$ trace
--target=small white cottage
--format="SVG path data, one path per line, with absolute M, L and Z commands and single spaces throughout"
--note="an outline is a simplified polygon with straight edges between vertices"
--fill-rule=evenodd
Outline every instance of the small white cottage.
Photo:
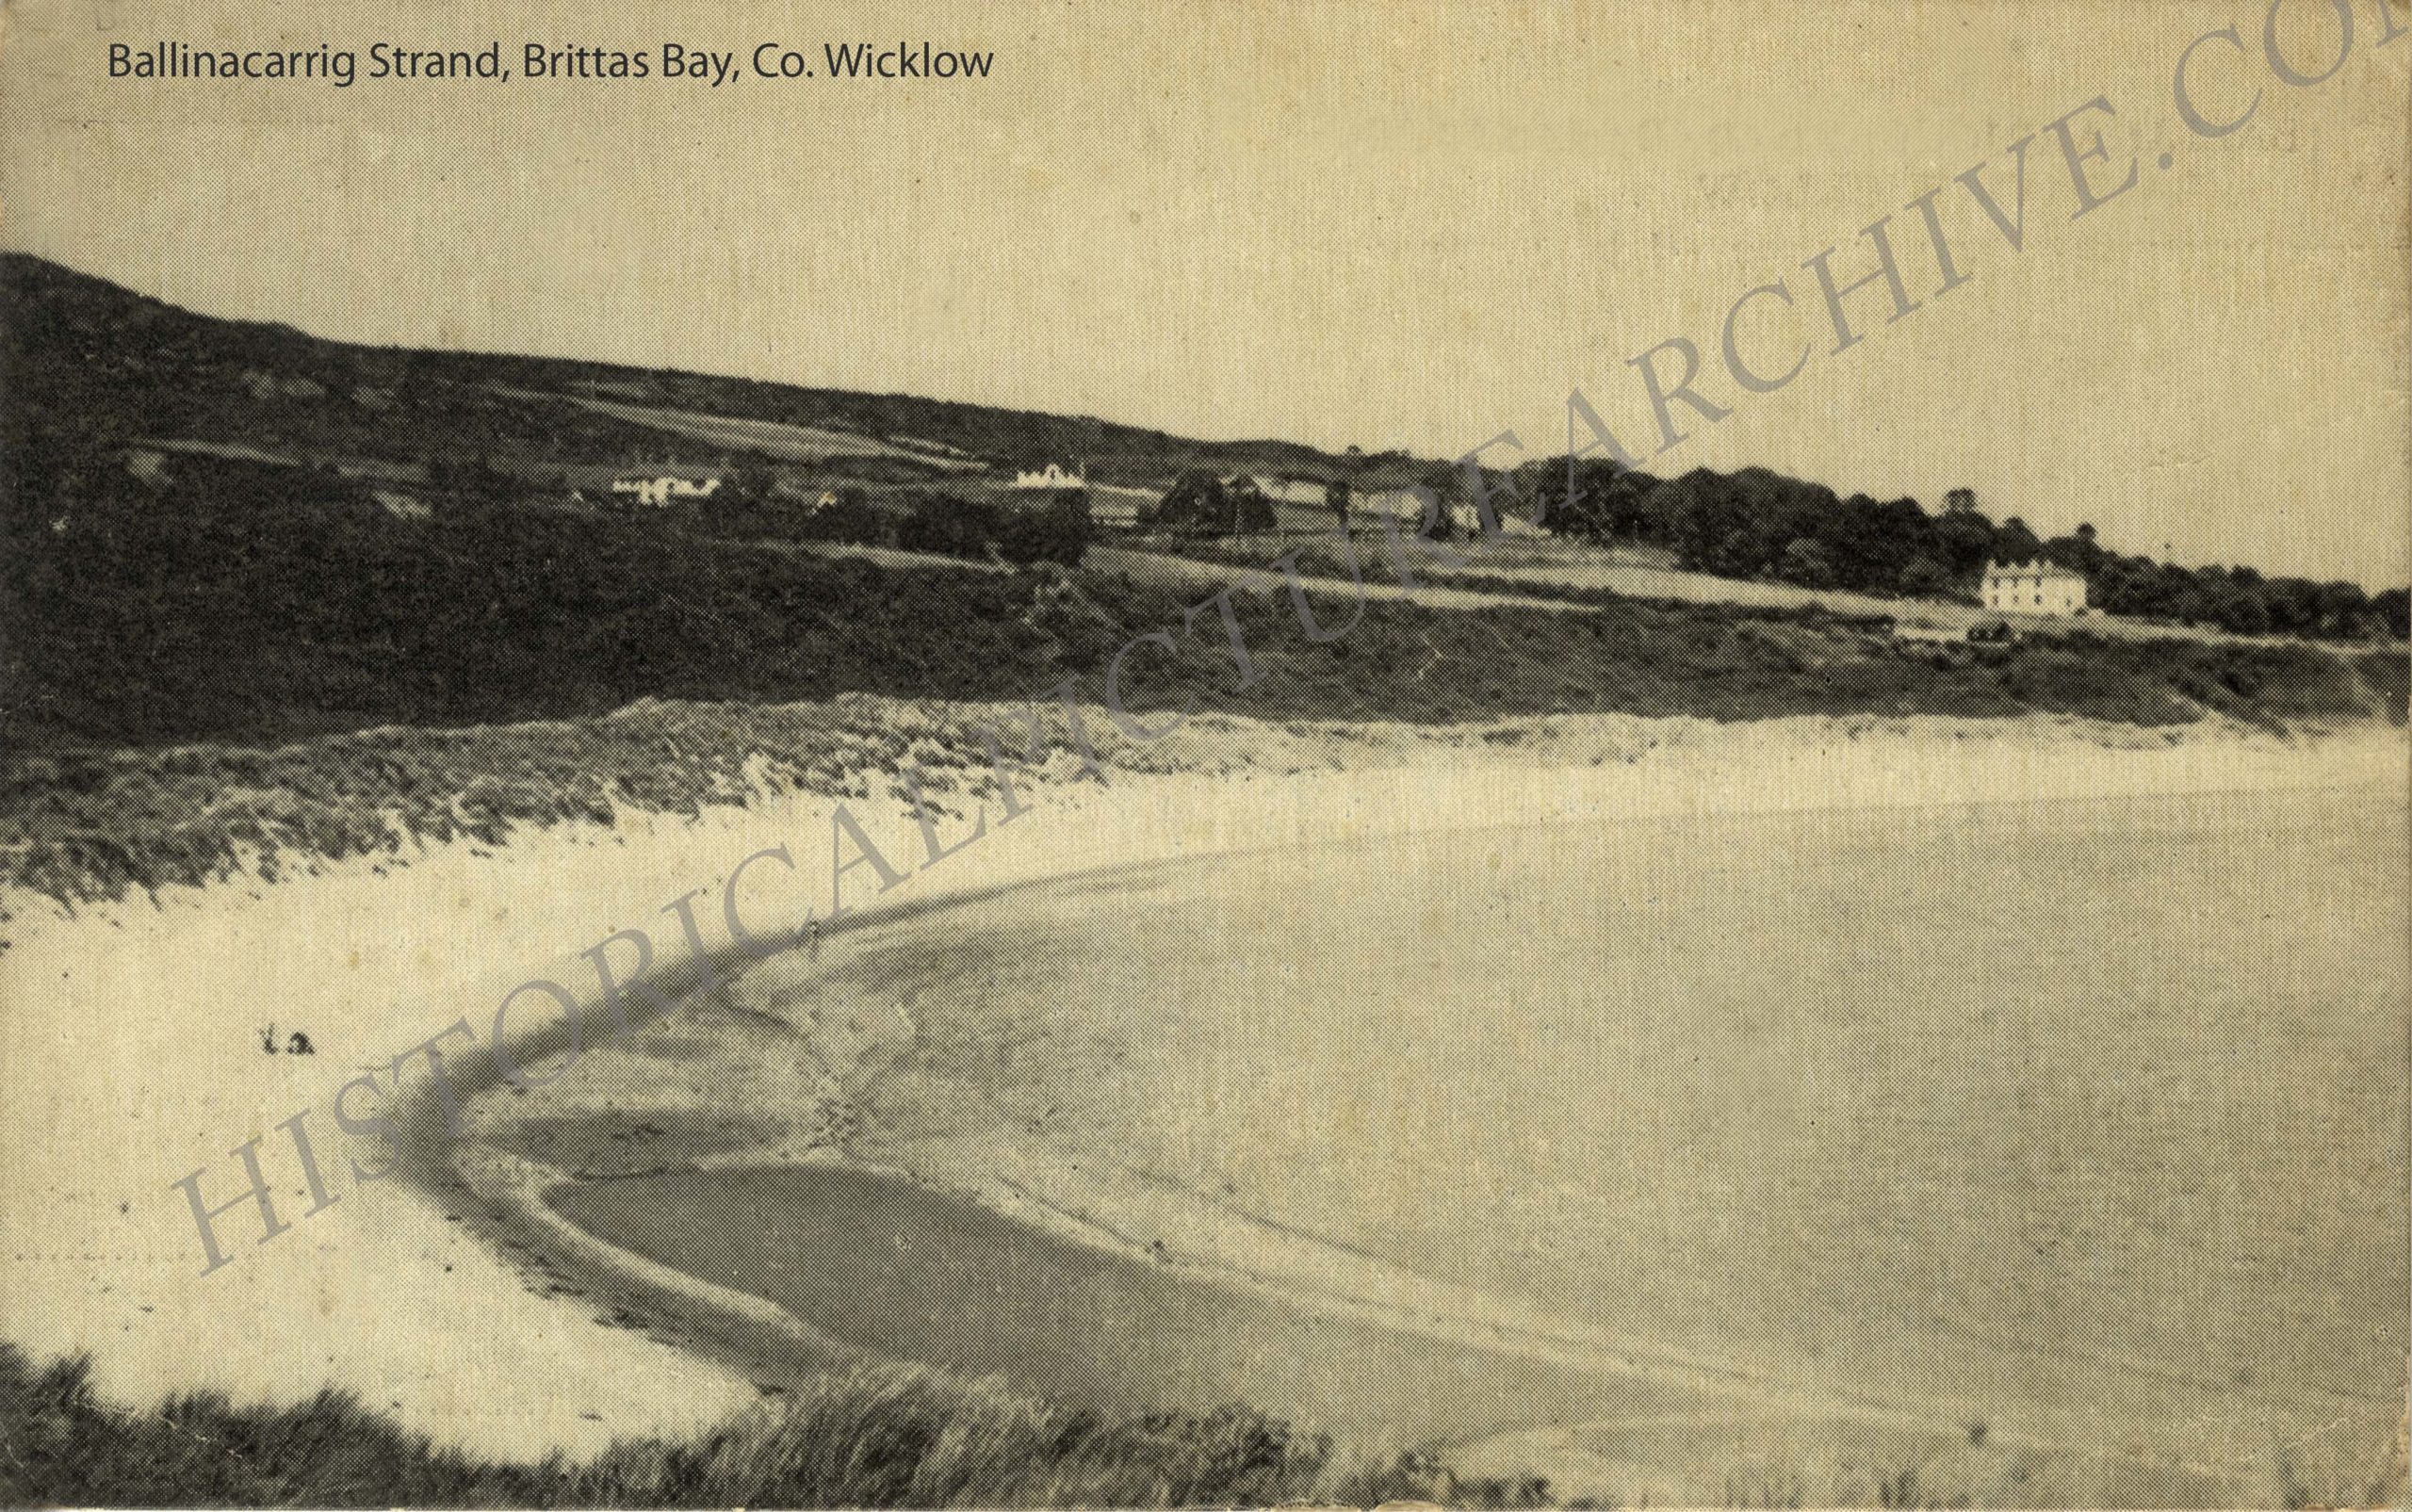
M 1084 477 L 1067 471 L 1051 460 L 1041 471 L 1018 471 L 1012 487 L 1023 490 L 1068 490 L 1084 488 L 1086 484 Z
M 691 478 L 674 474 L 661 474 L 650 476 L 626 476 L 613 480 L 610 490 L 614 496 L 628 496 L 638 505 L 661 507 L 676 499 L 709 497 L 720 487 L 721 480 L 716 477 Z

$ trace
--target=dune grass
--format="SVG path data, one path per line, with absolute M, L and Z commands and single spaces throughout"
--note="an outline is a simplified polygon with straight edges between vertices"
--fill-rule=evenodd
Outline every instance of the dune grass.
M 1361 1505 L 1410 1498 L 1484 1505 L 1546 1504 L 1547 1483 L 1459 1479 L 1430 1455 L 1407 1454 L 1389 1463 L 1344 1463 L 1328 1443 L 1246 1407 L 1115 1422 L 1031 1401 L 991 1382 L 959 1383 L 926 1371 L 898 1367 L 837 1374 L 747 1410 L 691 1439 L 621 1439 L 591 1459 L 499 1462 L 442 1448 L 334 1390 L 289 1406 L 237 1406 L 216 1392 L 191 1392 L 134 1412 L 105 1403 L 90 1387 L 87 1357 L 38 1364 L 14 1345 L 0 1343 L 0 1504 L 379 1507 L 425 1506 L 1261 1506 L 1303 1500 L 1342 1500 Z

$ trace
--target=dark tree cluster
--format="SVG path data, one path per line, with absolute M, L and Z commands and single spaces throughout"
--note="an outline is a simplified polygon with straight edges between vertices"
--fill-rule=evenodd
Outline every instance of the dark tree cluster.
M 1090 679 L 1136 634 L 1165 630 L 1177 643 L 1133 693 L 1135 713 L 1209 707 L 1267 718 L 1472 720 L 1580 709 L 1726 719 L 1864 710 L 1991 715 L 2032 708 L 2152 723 L 2196 718 L 2207 707 L 2236 718 L 2331 720 L 2404 707 L 2407 662 L 2396 649 L 2338 656 L 2296 645 L 2153 644 L 2078 634 L 1939 658 L 1914 656 L 1834 615 L 1605 598 L 1583 613 L 1504 609 L 1478 616 L 1396 600 L 1369 600 L 1342 641 L 1312 638 L 1283 594 L 1234 601 L 1261 681 L 1235 688 L 1221 626 L 1197 622 L 1198 587 L 1095 572 L 898 569 L 710 532 L 702 508 L 579 512 L 527 496 L 495 502 L 465 480 L 459 494 L 428 495 L 429 513 L 395 513 L 361 482 L 314 469 L 179 457 L 165 480 L 134 473 L 122 450 L 22 433 L 0 453 L 0 745 L 13 752 L 223 740 L 258 743 L 384 724 L 449 725 L 572 718 L 650 698 L 781 704 L 854 691 L 951 699 L 1027 698 L 1073 675 Z M 907 505 L 899 533 L 969 546 L 1002 511 L 934 495 Z M 1077 520 L 1076 501 L 1057 499 L 1064 526 Z
M 2108 550 L 2089 524 L 2046 540 L 2016 516 L 1995 523 L 1966 488 L 1951 490 L 1938 514 L 1908 496 L 1882 502 L 1753 467 L 1727 475 L 1699 468 L 1669 480 L 1595 458 L 1575 464 L 1571 490 L 1566 462 L 1560 459 L 1524 468 L 1517 477 L 1526 499 L 1538 499 L 1546 528 L 1601 544 L 1636 543 L 1667 548 L 1683 568 L 1737 578 L 1777 580 L 1808 588 L 1933 597 L 1974 594 L 1987 561 L 2051 561 L 2085 577 L 2092 607 L 2108 613 L 2212 626 L 2244 634 L 2273 633 L 2337 640 L 2406 636 L 2404 589 L 2371 595 L 2355 583 L 2263 577 L 2249 567 L 2185 567 Z
M 1042 506 L 1007 511 L 1000 528 L 998 550 L 1008 561 L 1025 565 L 1047 561 L 1066 566 L 1079 566 L 1095 531 L 1087 490 L 1077 489 L 1055 492 Z
M 1157 504 L 1154 518 L 1155 528 L 1177 534 L 1200 538 L 1249 534 L 1272 529 L 1278 521 L 1271 502 L 1252 479 L 1243 476 L 1226 482 L 1211 471 L 1194 469 L 1181 475 Z
M 1024 565 L 1044 561 L 1078 566 L 1094 533 L 1088 496 L 1084 490 L 1066 490 L 1051 495 L 1042 504 L 1005 506 L 938 491 L 913 495 L 894 523 L 893 544 L 903 548 L 984 561 L 992 551 L 1008 561 Z
M 1048 561 L 1068 566 L 1080 564 L 1095 531 L 1085 490 L 1061 490 L 1035 503 L 1006 506 L 945 491 L 915 491 L 887 504 L 874 502 L 863 488 L 849 483 L 806 497 L 732 473 L 715 496 L 679 507 L 689 529 L 730 539 L 822 541 L 897 548 L 985 561 L 992 552 L 1018 566 Z
M 702 508 L 584 513 L 486 497 L 466 473 L 460 493 L 431 495 L 428 517 L 397 517 L 356 481 L 315 469 L 180 458 L 167 482 L 138 480 L 118 451 L 31 440 L 0 455 L 0 745 L 41 730 L 113 742 L 345 728 L 378 723 L 458 723 L 601 711 L 646 695 L 783 701 L 861 688 L 988 696 L 1021 690 L 1031 649 L 1017 624 L 1031 591 L 1015 577 L 821 561 L 718 534 Z M 989 541 L 1033 555 L 1069 553 L 1078 510 L 1062 503 L 1016 533 L 993 508 L 974 505 L 949 542 L 986 560 Z M 968 514 L 929 499 L 907 520 L 958 522 Z

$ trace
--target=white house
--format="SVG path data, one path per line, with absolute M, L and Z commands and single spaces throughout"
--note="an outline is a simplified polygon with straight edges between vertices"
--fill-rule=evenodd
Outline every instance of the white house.
M 2076 615 L 2088 608 L 2088 584 L 2082 575 L 2045 561 L 2029 563 L 1989 562 L 1982 582 L 1983 602 L 1988 610 Z
M 1421 519 L 1426 511 L 1426 501 L 1421 493 L 1408 488 L 1365 489 L 1353 495 L 1351 501 L 1352 512 L 1388 514 L 1400 519 Z
M 1068 490 L 1086 488 L 1086 481 L 1084 476 L 1068 472 L 1051 460 L 1041 471 L 1021 471 L 1017 473 L 1012 487 L 1023 490 Z
M 709 497 L 718 490 L 721 480 L 718 477 L 690 478 L 674 474 L 661 474 L 651 476 L 626 476 L 613 480 L 610 490 L 614 496 L 632 496 L 635 504 L 650 506 L 666 506 L 674 499 Z

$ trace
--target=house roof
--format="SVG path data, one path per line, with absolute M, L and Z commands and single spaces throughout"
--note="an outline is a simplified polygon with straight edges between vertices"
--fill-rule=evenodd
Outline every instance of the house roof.
M 2084 580 L 2084 575 L 2056 563 L 2040 561 L 2027 563 L 1988 562 L 1987 577 L 2031 577 Z

